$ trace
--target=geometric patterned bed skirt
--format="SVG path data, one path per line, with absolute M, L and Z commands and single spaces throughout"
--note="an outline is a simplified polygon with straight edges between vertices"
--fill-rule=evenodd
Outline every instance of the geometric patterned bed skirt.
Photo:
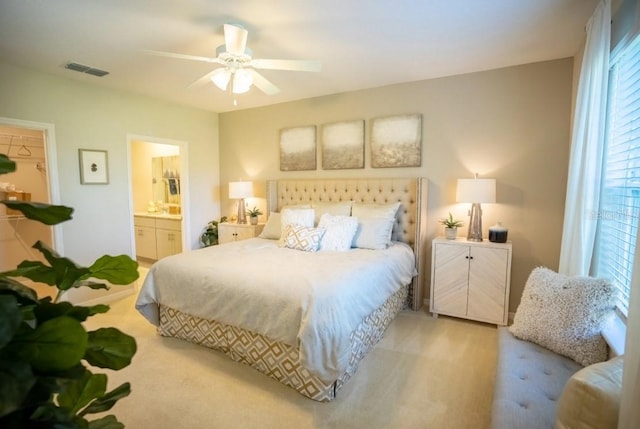
M 179 338 L 223 352 L 233 360 L 250 366 L 268 376 L 294 389 L 306 397 L 318 401 L 330 401 L 335 398 L 337 392 L 355 372 L 361 360 L 383 336 L 385 330 L 400 310 L 406 307 L 409 287 L 404 287 L 392 296 L 380 307 L 367 316 L 351 334 L 352 353 L 346 371 L 337 380 L 327 383 L 312 375 L 304 368 L 299 365 L 299 353 L 297 348 L 292 346 L 240 328 L 215 321 L 198 318 L 166 306 L 160 304 L 160 324 L 158 331 L 163 336 Z

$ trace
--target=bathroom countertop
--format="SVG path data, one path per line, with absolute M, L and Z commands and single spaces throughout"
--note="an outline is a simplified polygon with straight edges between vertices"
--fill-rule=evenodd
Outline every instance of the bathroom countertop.
M 182 220 L 182 216 L 178 214 L 172 214 L 156 213 L 140 212 L 136 212 L 135 211 L 134 216 L 144 217 L 158 219 L 163 219 Z

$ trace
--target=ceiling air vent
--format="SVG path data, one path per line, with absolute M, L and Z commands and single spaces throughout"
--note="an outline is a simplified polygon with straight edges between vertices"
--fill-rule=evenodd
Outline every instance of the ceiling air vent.
M 110 73 L 109 72 L 74 62 L 70 62 L 65 65 L 65 68 L 71 70 L 88 74 L 93 75 L 98 77 L 102 77 Z

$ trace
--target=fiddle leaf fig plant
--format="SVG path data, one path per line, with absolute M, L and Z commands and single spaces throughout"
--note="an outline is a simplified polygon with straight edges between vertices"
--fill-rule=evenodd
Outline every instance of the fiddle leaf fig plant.
M 114 285 L 127 285 L 138 278 L 138 264 L 126 255 L 100 257 L 90 267 L 83 267 L 58 254 L 39 240 L 33 247 L 41 253 L 46 263 L 39 261 L 23 261 L 13 270 L 0 272 L 0 428 L 120 429 L 125 426 L 112 414 L 90 420 L 90 415 L 108 411 L 121 399 L 131 394 L 130 384 L 126 382 L 111 390 L 107 389 L 107 375 L 93 372 L 94 368 L 121 369 L 130 364 L 137 348 L 134 338 L 114 328 L 102 328 L 88 332 L 83 324 L 88 318 L 109 311 L 108 305 L 78 306 L 61 300 L 63 292 L 72 288 L 87 287 L 95 289 L 109 289 L 107 282 Z M 20 212 L 27 218 L 49 225 L 54 225 L 71 219 L 73 208 L 32 202 L 0 201 L 4 205 Z M 49 297 L 39 298 L 35 291 L 18 279 L 27 279 L 59 289 L 54 300 Z M 6 155 L 0 154 L 0 175 L 15 171 L 16 165 Z
M 219 232 L 218 227 L 219 223 L 227 222 L 227 217 L 223 216 L 219 221 L 213 220 L 208 223 L 204 231 L 201 235 L 200 240 L 201 244 L 205 247 L 213 246 L 218 244 Z

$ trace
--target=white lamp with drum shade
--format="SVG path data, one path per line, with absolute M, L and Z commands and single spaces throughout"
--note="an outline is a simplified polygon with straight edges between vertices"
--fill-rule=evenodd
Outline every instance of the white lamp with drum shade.
M 476 174 L 474 179 L 458 179 L 457 184 L 457 190 L 456 201 L 459 203 L 471 203 L 469 227 L 468 231 L 467 240 L 480 242 L 483 241 L 482 232 L 482 214 L 481 203 L 496 203 L 496 183 L 495 179 L 479 179 Z
M 237 224 L 247 224 L 246 216 L 246 212 L 245 203 L 244 199 L 253 196 L 253 183 L 249 181 L 241 181 L 237 182 L 229 182 L 229 198 L 234 199 L 238 199 L 238 207 Z

